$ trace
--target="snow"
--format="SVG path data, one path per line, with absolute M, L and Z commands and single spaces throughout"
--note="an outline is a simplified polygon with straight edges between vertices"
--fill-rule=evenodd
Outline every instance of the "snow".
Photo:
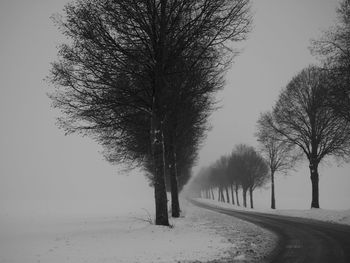
M 72 262 L 76 263 L 101 262 L 119 262 L 123 263 L 140 262 L 150 263 L 171 262 L 177 263 L 204 262 L 263 262 L 273 249 L 277 241 L 277 237 L 267 230 L 245 221 L 197 207 L 182 200 L 183 213 L 181 218 L 170 220 L 172 227 L 160 227 L 151 223 L 153 212 L 151 208 L 147 210 L 140 209 L 139 212 L 108 215 L 102 215 L 46 216 L 36 216 L 20 218 L 8 215 L 0 215 L 0 263 L 34 263 L 45 262 L 56 263 Z M 322 209 L 294 210 L 251 209 L 234 206 L 212 200 L 197 199 L 201 202 L 226 208 L 308 218 L 350 225 L 350 210 L 326 210 Z
M 172 227 L 162 227 L 151 224 L 149 214 L 141 209 L 138 213 L 134 213 L 106 216 L 88 216 L 42 217 L 14 218 L 8 215 L 0 217 L 0 263 L 45 262 L 56 263 L 72 262 L 76 263 L 91 262 L 120 262 L 124 263 L 139 262 L 147 263 L 152 262 L 179 262 L 183 263 L 196 262 L 244 262 L 263 262 L 265 258 L 274 247 L 277 237 L 270 232 L 245 221 L 196 207 L 183 200 L 183 217 L 171 220 Z
M 234 206 L 231 204 L 219 202 L 214 200 L 202 199 L 197 199 L 197 201 L 208 204 L 219 206 L 219 207 L 231 209 L 257 212 L 274 214 L 286 216 L 297 217 L 323 221 L 333 223 L 343 224 L 350 225 L 350 210 L 341 210 L 319 209 L 308 209 L 304 210 L 290 209 L 254 209 L 246 208 L 239 206 Z

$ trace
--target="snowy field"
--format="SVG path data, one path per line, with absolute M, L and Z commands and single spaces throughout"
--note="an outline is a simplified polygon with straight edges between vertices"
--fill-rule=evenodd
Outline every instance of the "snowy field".
M 0 263 L 58 263 L 71 262 L 75 263 L 92 262 L 122 262 L 126 263 L 137 262 L 147 263 L 166 262 L 226 262 L 263 262 L 265 258 L 273 248 L 277 239 L 273 234 L 250 223 L 224 215 L 202 209 L 187 203 L 183 206 L 183 217 L 171 220 L 172 227 L 161 227 L 151 224 L 149 214 L 141 208 L 139 213 L 109 216 L 95 216 L 36 217 L 21 219 L 16 219 L 9 216 L 0 216 Z
M 287 209 L 289 210 L 279 209 L 274 210 L 272 209 L 254 209 L 246 208 L 239 206 L 234 206 L 231 204 L 219 202 L 215 200 L 201 199 L 195 199 L 198 201 L 204 203 L 218 206 L 224 208 L 239 210 L 267 213 L 282 215 L 295 217 L 299 217 L 319 220 L 334 223 L 350 225 L 350 210 L 340 210 L 318 209 L 297 210 Z

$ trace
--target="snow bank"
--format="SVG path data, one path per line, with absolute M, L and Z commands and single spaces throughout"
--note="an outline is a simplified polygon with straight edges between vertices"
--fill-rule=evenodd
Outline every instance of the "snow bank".
M 177 219 L 171 219 L 172 228 L 155 226 L 149 222 L 149 215 L 140 209 L 140 213 L 115 216 L 80 216 L 60 218 L 34 218 L 23 220 L 15 220 L 9 217 L 0 217 L 0 263 L 47 262 L 54 263 L 72 262 L 76 263 L 91 262 L 115 262 L 129 263 L 134 262 L 151 263 L 168 262 L 213 262 L 219 259 L 223 262 L 261 261 L 273 248 L 276 238 L 269 232 L 244 221 L 196 207 L 187 203 L 184 207 L 184 217 Z
M 207 227 L 215 230 L 215 233 L 225 238 L 227 243 L 227 241 L 231 243 L 231 250 L 226 251 L 226 255 L 221 257 L 219 261 L 212 261 L 215 262 L 265 262 L 267 258 L 273 250 L 276 245 L 278 239 L 276 235 L 269 231 L 246 221 L 241 220 L 237 218 L 200 208 L 195 207 L 191 207 L 191 211 L 194 210 L 197 215 L 200 216 L 201 220 L 205 218 L 207 221 Z
M 318 209 L 298 210 L 294 210 L 287 209 L 289 210 L 279 209 L 274 210 L 272 209 L 255 209 L 245 208 L 238 206 L 234 206 L 231 204 L 219 202 L 214 200 L 202 199 L 197 199 L 197 201 L 213 205 L 220 206 L 218 207 L 233 209 L 238 210 L 251 211 L 265 213 L 275 214 L 294 217 L 298 217 L 311 219 L 324 221 L 334 223 L 350 225 L 350 210 L 334 210 Z

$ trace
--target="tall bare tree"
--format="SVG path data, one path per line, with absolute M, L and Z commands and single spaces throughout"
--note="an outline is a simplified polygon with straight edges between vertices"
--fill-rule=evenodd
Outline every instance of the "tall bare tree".
M 178 74 L 179 62 L 187 67 L 182 67 L 182 83 L 187 83 L 194 70 L 207 71 L 207 76 L 215 76 L 219 73 L 223 74 L 233 55 L 227 47 L 228 42 L 243 40 L 249 29 L 251 18 L 249 12 L 249 0 L 221 1 L 149 0 L 133 1 L 135 0 L 105 1 L 79 0 L 65 6 L 65 18 L 57 18 L 58 25 L 64 35 L 70 39 L 70 43 L 59 46 L 59 59 L 52 67 L 51 81 L 56 87 L 56 92 L 51 95 L 55 106 L 61 109 L 66 116 L 60 120 L 60 125 L 68 132 L 80 132 L 96 139 L 110 150 L 115 149 L 110 156 L 115 161 L 128 161 L 142 165 L 151 164 L 155 194 L 156 216 L 156 224 L 168 226 L 167 202 L 165 180 L 165 153 L 164 128 L 169 100 L 179 91 L 169 84 L 174 74 Z M 206 93 L 204 89 L 192 90 L 192 96 L 197 98 L 211 91 L 212 85 Z M 106 146 L 113 141 L 113 147 Z
M 320 162 L 327 156 L 334 156 L 344 158 L 349 154 L 350 144 L 349 122 L 338 116 L 327 106 L 327 99 L 329 90 L 327 86 L 327 72 L 315 66 L 310 66 L 304 69 L 291 80 L 287 86 L 281 93 L 273 111 L 272 115 L 268 115 L 267 120 L 270 126 L 286 140 L 300 148 L 306 156 L 309 162 L 312 187 L 312 195 L 311 208 L 319 208 L 319 178 L 318 167 Z
M 293 169 L 300 156 L 299 152 L 295 151 L 295 145 L 283 139 L 280 134 L 275 131 L 269 124 L 269 121 L 272 117 L 271 112 L 267 112 L 261 115 L 257 123 L 257 131 L 255 135 L 260 145 L 260 150 L 264 156 L 267 161 L 270 170 L 271 184 L 271 208 L 274 209 L 276 208 L 275 192 L 275 180 L 274 176 L 276 172 L 285 173 L 285 174 L 291 169 Z

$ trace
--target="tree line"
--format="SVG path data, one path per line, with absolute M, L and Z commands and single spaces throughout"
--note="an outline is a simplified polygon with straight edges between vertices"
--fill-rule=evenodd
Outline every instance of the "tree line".
M 118 164 L 122 163 L 131 168 L 142 168 L 154 189 L 156 214 L 154 222 L 158 225 L 169 225 L 167 199 L 167 190 L 171 192 L 171 210 L 173 218 L 180 215 L 179 191 L 188 180 L 193 166 L 197 158 L 199 148 L 204 139 L 209 126 L 208 117 L 215 108 L 215 95 L 224 85 L 224 75 L 235 54 L 234 43 L 245 39 L 251 26 L 250 0 L 77 0 L 66 5 L 62 15 L 54 15 L 54 22 L 68 41 L 58 47 L 58 60 L 53 63 L 48 80 L 54 87 L 54 91 L 49 94 L 54 106 L 62 111 L 62 115 L 58 120 L 58 126 L 68 134 L 75 133 L 90 137 L 103 146 L 103 154 L 109 162 Z
M 154 189 L 156 213 L 155 220 L 156 225 L 168 225 L 167 191 L 171 193 L 171 210 L 173 218 L 180 215 L 179 192 L 190 178 L 192 168 L 198 157 L 198 150 L 203 142 L 209 127 L 208 118 L 216 106 L 215 94 L 224 87 L 224 76 L 236 53 L 234 43 L 245 40 L 251 28 L 250 0 L 244 0 L 77 0 L 66 5 L 62 15 L 54 16 L 54 22 L 68 41 L 58 47 L 58 60 L 53 63 L 48 80 L 55 88 L 49 95 L 55 107 L 61 110 L 62 116 L 58 118 L 58 126 L 68 134 L 75 133 L 90 137 L 103 146 L 103 153 L 107 161 L 118 164 L 126 164 L 128 168 L 142 168 Z M 350 78 L 349 1 L 343 0 L 338 7 L 338 22 L 319 39 L 312 41 L 311 51 L 321 59 L 322 66 L 309 66 L 298 73 L 281 92 L 277 102 L 271 111 L 261 114 L 257 124 L 256 136 L 259 143 L 259 153 L 248 146 L 237 146 L 230 156 L 223 157 L 211 167 L 203 170 L 204 176 L 212 179 L 221 201 L 229 199 L 229 190 L 236 192 L 241 188 L 244 201 L 248 192 L 253 206 L 253 190 L 267 181 L 267 167 L 271 182 L 271 207 L 275 208 L 274 173 L 289 171 L 303 155 L 308 159 L 312 185 L 312 198 L 311 207 L 319 207 L 318 164 L 328 156 L 345 159 L 349 156 L 350 142 L 349 136 L 350 109 L 349 82 Z M 261 158 L 260 153 L 265 159 L 264 165 L 254 172 L 244 164 Z M 255 172 L 265 179 L 258 183 L 253 180 Z M 225 169 L 232 172 L 230 176 L 226 175 Z M 211 186 L 208 193 L 213 193 Z
M 307 159 L 309 165 L 311 184 L 311 208 L 319 208 L 319 175 L 318 168 L 320 163 L 328 157 L 333 157 L 343 161 L 348 161 L 350 153 L 350 36 L 350 0 L 341 1 L 337 10 L 337 20 L 335 25 L 324 33 L 319 39 L 311 41 L 310 51 L 321 60 L 319 66 L 311 65 L 301 70 L 287 85 L 280 93 L 278 100 L 272 110 L 261 115 L 258 122 L 258 140 L 263 143 L 266 152 L 270 151 L 269 140 L 286 145 L 285 149 L 294 154 L 298 152 Z
M 333 157 L 341 161 L 348 161 L 350 154 L 350 0 L 342 0 L 337 11 L 338 16 L 336 25 L 324 33 L 319 39 L 311 41 L 311 52 L 320 58 L 320 65 L 311 65 L 303 69 L 293 77 L 281 91 L 277 101 L 271 110 L 261 114 L 257 122 L 257 130 L 255 135 L 259 143 L 260 151 L 263 155 L 269 168 L 271 180 L 271 208 L 276 208 L 274 177 L 276 172 L 284 173 L 293 168 L 299 160 L 307 159 L 309 165 L 311 184 L 311 208 L 319 208 L 319 175 L 318 168 L 320 163 L 328 157 Z M 202 176 L 199 172 L 198 179 Z
M 217 191 L 217 201 L 224 202 L 240 205 L 239 192 L 240 190 L 242 194 L 243 206 L 247 208 L 247 193 L 249 193 L 250 201 L 250 207 L 254 208 L 253 194 L 254 190 L 265 185 L 268 181 L 268 165 L 262 156 L 252 147 L 241 143 L 234 148 L 231 154 L 222 156 L 218 160 L 208 167 L 202 168 L 191 183 L 191 192 L 197 196 L 211 199 L 215 199 L 214 191 Z

